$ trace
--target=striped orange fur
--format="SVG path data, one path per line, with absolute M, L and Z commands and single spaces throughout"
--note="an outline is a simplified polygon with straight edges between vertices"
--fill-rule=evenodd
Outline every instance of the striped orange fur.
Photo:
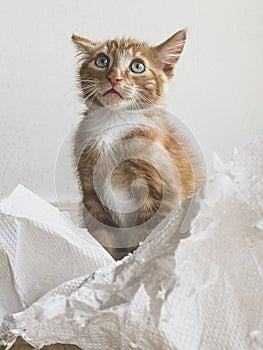
M 130 38 L 115 39 L 102 42 L 95 42 L 73 35 L 72 39 L 81 57 L 81 66 L 79 72 L 79 78 L 83 99 L 87 107 L 85 115 L 81 122 L 75 138 L 75 152 L 78 175 L 83 196 L 83 202 L 91 216 L 108 227 L 124 228 L 138 226 L 155 219 L 145 232 L 145 236 L 181 201 L 190 196 L 200 188 L 205 181 L 200 162 L 183 137 L 169 122 L 162 107 L 167 85 L 174 74 L 175 66 L 182 52 L 186 38 L 186 30 L 181 30 L 159 46 L 151 46 L 146 43 Z M 111 185 L 115 192 L 126 200 L 139 200 L 147 186 L 147 194 L 141 206 L 131 213 L 123 212 L 120 203 L 117 210 L 111 208 L 110 204 L 114 202 L 114 198 L 105 190 L 101 198 L 96 192 L 94 181 L 94 170 L 99 159 L 103 156 L 105 169 L 111 166 L 114 145 L 119 144 L 117 152 L 126 152 L 120 141 L 131 144 L 136 151 L 136 156 L 124 160 L 115 166 L 111 178 Z M 154 123 L 155 127 L 145 125 L 140 122 L 125 126 L 114 126 L 115 117 L 100 116 L 96 117 L 91 113 L 104 107 L 114 111 L 118 114 L 130 111 L 138 111 L 150 124 Z M 109 237 L 108 244 L 104 244 L 105 248 L 117 259 L 121 258 L 136 247 L 114 248 Z M 85 223 L 98 240 L 100 236 L 96 231 L 96 226 L 89 226 L 88 219 Z M 136 143 L 128 143 L 136 139 Z M 102 234 L 107 235 L 107 231 Z

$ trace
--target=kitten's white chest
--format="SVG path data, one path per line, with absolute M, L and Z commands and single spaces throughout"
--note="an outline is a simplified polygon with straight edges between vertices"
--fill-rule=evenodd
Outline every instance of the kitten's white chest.
M 79 124 L 75 137 L 75 157 L 79 158 L 86 147 L 90 145 L 95 145 L 100 150 L 108 150 L 118 141 L 125 137 L 133 130 L 143 125 L 148 125 L 153 126 L 151 121 L 147 118 L 146 118 L 142 112 L 126 111 L 116 111 L 105 108 L 101 108 L 87 115 Z

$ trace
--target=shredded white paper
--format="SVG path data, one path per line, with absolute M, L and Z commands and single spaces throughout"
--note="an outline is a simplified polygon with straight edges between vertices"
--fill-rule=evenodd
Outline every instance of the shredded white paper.
M 64 215 L 55 208 L 25 188 L 19 185 L 11 195 L 0 203 L 0 319 L 7 312 L 12 313 L 20 311 L 28 307 L 47 292 L 62 283 L 71 279 L 94 272 L 97 269 L 115 261 L 86 230 L 80 229 L 65 219 Z
M 263 239 L 262 229 L 263 211 L 263 137 L 259 137 L 241 152 L 235 154 L 231 162 L 224 164 L 215 155 L 215 175 L 209 183 L 208 193 L 202 214 L 189 237 L 179 241 L 185 214 L 189 207 L 187 201 L 183 203 L 177 215 L 169 218 L 142 243 L 135 253 L 118 262 L 110 261 L 102 250 L 89 257 L 90 268 L 85 276 L 66 282 L 35 301 L 42 293 L 42 284 L 46 287 L 43 275 L 35 270 L 33 278 L 30 271 L 16 264 L 22 251 L 25 234 L 19 237 L 16 215 L 11 216 L 4 201 L 0 206 L 2 231 L 11 233 L 1 237 L 1 247 L 0 260 L 9 262 L 10 266 L 6 274 L 1 270 L 1 302 L 9 313 L 4 318 L 1 331 L 2 344 L 11 346 L 19 335 L 36 348 L 55 343 L 74 344 L 85 350 L 111 350 L 115 349 L 166 350 L 176 349 L 183 350 L 232 350 L 263 349 L 263 261 L 262 257 Z M 59 213 L 37 213 L 37 207 L 34 213 L 42 223 L 41 229 L 49 227 L 42 236 L 42 255 L 51 235 L 50 230 L 52 219 L 56 222 Z M 34 239 L 35 222 L 32 218 L 31 204 L 29 202 L 23 213 L 24 220 L 27 220 L 27 232 L 32 232 L 29 239 Z M 7 240 L 15 239 L 18 251 L 6 253 Z M 35 266 L 44 270 L 47 263 L 46 257 L 37 255 L 41 262 L 35 262 Z M 81 253 L 71 257 L 70 264 L 78 269 Z M 78 252 L 89 255 L 90 247 L 76 244 Z M 17 205 L 17 197 L 9 198 L 10 206 Z M 63 240 L 68 241 L 68 231 L 64 228 Z M 66 258 L 58 269 L 65 269 Z M 26 310 L 14 314 L 14 310 L 23 309 L 28 306 Z M 26 191 L 20 187 L 18 194 Z M 53 264 L 60 259 L 53 258 Z M 57 256 L 55 248 L 52 255 Z M 63 273 L 64 280 L 68 277 Z

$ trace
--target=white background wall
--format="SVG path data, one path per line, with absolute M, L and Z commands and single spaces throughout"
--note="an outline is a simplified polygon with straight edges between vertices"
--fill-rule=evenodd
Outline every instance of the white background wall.
M 262 88 L 263 80 L 263 0 L 164 0 L 160 1 L 120 0 L 109 1 L 67 0 L 1 0 L 0 23 L 0 162 L 0 198 L 9 194 L 19 182 L 50 201 L 55 201 L 53 178 L 56 157 L 63 139 L 68 133 L 82 111 L 82 107 L 78 99 L 74 77 L 76 68 L 75 52 L 70 40 L 71 32 L 96 40 L 118 36 L 131 35 L 156 45 L 181 28 L 188 27 L 189 34 L 184 54 L 178 66 L 176 77 L 169 90 L 168 102 L 169 110 L 184 120 L 198 138 L 207 159 L 211 164 L 211 152 L 215 151 L 225 160 L 229 159 L 233 148 L 245 145 L 255 134 L 262 132 L 263 122 Z

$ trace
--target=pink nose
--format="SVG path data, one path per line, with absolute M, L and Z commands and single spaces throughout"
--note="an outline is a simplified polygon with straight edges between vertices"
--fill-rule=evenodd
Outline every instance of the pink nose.
M 113 87 L 114 86 L 116 85 L 118 81 L 122 80 L 122 79 L 119 72 L 113 71 L 108 75 L 108 77 Z

